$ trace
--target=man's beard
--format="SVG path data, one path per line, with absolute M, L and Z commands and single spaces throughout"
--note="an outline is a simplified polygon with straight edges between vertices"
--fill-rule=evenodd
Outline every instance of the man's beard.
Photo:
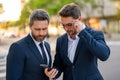
M 34 39 L 39 42 L 43 41 L 46 37 L 48 35 L 44 35 L 34 36 L 33 34 Z
M 76 31 L 72 32 L 69 36 L 73 39 L 76 39 L 76 36 L 77 32 Z

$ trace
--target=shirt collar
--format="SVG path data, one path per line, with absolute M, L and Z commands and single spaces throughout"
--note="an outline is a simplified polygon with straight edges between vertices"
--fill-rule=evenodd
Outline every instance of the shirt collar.
M 35 40 L 34 37 L 33 37 L 31 32 L 30 31 L 30 35 L 35 43 L 36 44 L 41 44 L 39 43 L 43 42 L 44 45 L 44 40 L 42 41 L 40 42 Z
M 70 39 L 70 37 L 67 33 L 68 37 L 69 42 L 70 41 L 74 41 L 71 37 Z M 76 38 L 76 39 L 74 40 L 79 39 L 78 35 L 77 33 Z
M 68 37 L 69 42 L 70 41 L 74 41 L 71 37 L 70 39 L 70 37 L 67 33 Z M 84 30 L 86 27 L 86 25 L 84 24 L 82 24 Z M 78 35 L 77 33 L 76 38 L 76 39 L 74 40 L 79 39 Z
M 86 25 L 84 24 L 82 24 L 84 30 L 86 27 Z

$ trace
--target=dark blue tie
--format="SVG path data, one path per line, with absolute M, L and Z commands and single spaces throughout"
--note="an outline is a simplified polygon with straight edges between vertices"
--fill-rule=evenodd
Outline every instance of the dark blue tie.
M 42 42 L 39 44 L 42 52 L 43 58 L 43 60 L 44 64 L 47 64 L 47 59 L 45 51 L 43 46 L 43 42 Z

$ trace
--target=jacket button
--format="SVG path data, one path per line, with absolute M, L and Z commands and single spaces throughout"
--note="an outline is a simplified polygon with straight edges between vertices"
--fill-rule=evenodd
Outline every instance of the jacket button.
M 80 36 L 83 38 L 84 38 L 84 36 Z

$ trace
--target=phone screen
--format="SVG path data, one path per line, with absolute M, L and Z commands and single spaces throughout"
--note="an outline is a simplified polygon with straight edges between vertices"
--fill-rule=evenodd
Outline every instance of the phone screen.
M 51 68 L 46 64 L 40 64 L 40 66 L 44 68 L 48 68 L 48 72 L 49 71 L 53 68 Z
M 40 64 L 41 67 L 47 68 L 50 67 L 46 64 Z

